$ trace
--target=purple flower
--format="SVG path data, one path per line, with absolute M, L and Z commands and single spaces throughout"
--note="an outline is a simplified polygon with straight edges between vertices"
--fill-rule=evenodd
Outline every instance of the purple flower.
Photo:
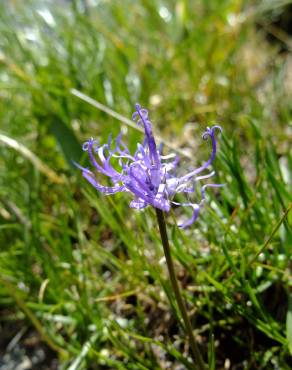
M 205 192 L 207 187 L 219 187 L 223 185 L 211 183 L 200 186 L 200 200 L 196 202 L 189 201 L 182 203 L 174 201 L 174 196 L 178 193 L 186 193 L 188 196 L 195 191 L 195 184 L 211 177 L 216 173 L 214 171 L 206 174 L 202 174 L 213 161 L 216 155 L 216 143 L 215 132 L 217 128 L 221 132 L 221 127 L 216 125 L 210 128 L 208 127 L 201 137 L 205 140 L 210 138 L 212 145 L 212 152 L 210 157 L 203 165 L 183 176 L 176 176 L 179 158 L 176 154 L 162 155 L 162 145 L 158 149 L 152 131 L 152 125 L 148 117 L 148 111 L 136 103 L 136 111 L 133 115 L 133 119 L 139 125 L 144 128 L 145 135 L 143 144 L 138 143 L 136 151 L 132 156 L 124 143 L 120 133 L 113 144 L 110 134 L 107 144 L 99 145 L 98 141 L 91 138 L 83 144 L 83 150 L 88 152 L 89 158 L 95 170 L 95 172 L 76 164 L 82 171 L 82 175 L 99 191 L 107 195 L 114 194 L 118 192 L 129 192 L 133 194 L 135 198 L 130 202 L 130 207 L 140 209 L 144 208 L 148 205 L 155 207 L 167 212 L 170 210 L 172 204 L 191 207 L 194 213 L 190 219 L 180 226 L 184 228 L 195 222 L 199 215 L 199 211 L 205 200 Z M 113 186 L 104 186 L 99 183 L 96 176 L 97 173 L 107 176 L 111 182 Z

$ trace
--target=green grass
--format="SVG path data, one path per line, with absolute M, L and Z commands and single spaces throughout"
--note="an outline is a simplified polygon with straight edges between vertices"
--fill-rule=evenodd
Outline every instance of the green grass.
M 182 333 L 171 308 L 175 305 L 163 257 L 154 210 L 137 211 L 129 209 L 129 197 L 123 194 L 105 198 L 91 188 L 72 165 L 71 160 L 83 161 L 80 143 L 92 135 L 105 140 L 109 132 L 119 133 L 121 123 L 72 95 L 69 91 L 74 87 L 130 119 L 136 100 L 149 108 L 156 130 L 175 145 L 188 149 L 194 159 L 182 158 L 182 172 L 206 158 L 208 147 L 199 138 L 205 126 L 218 121 L 224 129 L 215 166 L 218 180 L 227 185 L 218 192 L 208 191 L 208 200 L 198 222 L 190 229 L 181 232 L 175 221 L 186 214 L 179 208 L 172 211 L 167 218 L 173 255 L 204 358 L 209 360 L 210 369 L 222 369 L 228 358 L 232 369 L 288 369 L 292 349 L 291 244 L 291 175 L 292 161 L 288 137 L 292 114 L 287 73 L 290 53 L 279 53 L 279 44 L 268 44 L 260 24 L 266 24 L 283 9 L 285 2 L 228 0 L 196 1 L 102 1 L 92 8 L 87 1 L 73 1 L 65 6 L 58 1 L 26 1 L 4 1 L 0 6 L 0 244 L 0 290 L 1 326 L 12 320 L 35 328 L 49 347 L 57 352 L 62 369 L 165 369 L 167 362 L 188 369 L 190 365 Z M 125 136 L 132 150 L 142 135 L 129 127 Z M 45 9 L 49 9 L 54 20 L 43 17 Z

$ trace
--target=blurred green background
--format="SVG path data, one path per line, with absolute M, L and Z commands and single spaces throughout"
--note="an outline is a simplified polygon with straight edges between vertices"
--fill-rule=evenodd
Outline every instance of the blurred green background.
M 129 208 L 129 197 L 123 194 L 105 198 L 91 188 L 72 164 L 72 159 L 87 164 L 80 144 L 91 136 L 105 140 L 111 131 L 115 136 L 122 128 L 126 141 L 133 150 L 142 137 L 138 132 L 72 94 L 74 88 L 129 119 L 137 101 L 148 108 L 157 133 L 175 146 L 188 152 L 188 157 L 181 160 L 182 173 L 202 162 L 210 148 L 199 139 L 206 126 L 218 122 L 225 131 L 219 141 L 219 153 L 215 165 L 217 180 L 227 184 L 220 192 L 208 192 L 208 201 L 198 222 L 186 231 L 177 230 L 176 220 L 188 216 L 187 211 L 177 208 L 168 216 L 169 233 L 178 276 L 191 313 L 194 329 L 203 355 L 211 369 L 289 369 L 291 365 L 292 337 L 291 252 L 291 173 L 292 11 L 291 1 L 197 0 L 71 0 L 28 0 L 2 0 L 0 6 L 0 363 L 0 370 L 14 369 L 22 364 L 22 369 L 144 369 L 189 369 L 188 348 L 171 307 L 176 307 L 167 275 L 153 209 L 138 212 Z

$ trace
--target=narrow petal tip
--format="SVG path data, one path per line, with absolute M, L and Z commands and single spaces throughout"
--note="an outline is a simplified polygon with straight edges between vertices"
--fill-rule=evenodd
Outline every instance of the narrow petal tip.
M 222 132 L 222 127 L 218 125 L 214 125 L 210 128 L 211 127 L 207 127 L 205 132 L 202 135 L 202 139 L 205 140 L 209 137 L 211 137 L 215 135 L 215 132 L 217 128 L 221 134 Z
M 132 114 L 132 120 L 135 121 L 136 121 L 139 116 L 139 113 L 141 109 L 141 105 L 138 103 L 136 103 L 135 106 L 136 111 Z
M 186 221 L 182 224 L 178 225 L 178 227 L 183 229 L 188 227 L 192 225 L 197 219 L 199 215 L 200 207 L 198 204 L 193 204 L 192 207 L 194 210 L 192 217 L 188 220 Z

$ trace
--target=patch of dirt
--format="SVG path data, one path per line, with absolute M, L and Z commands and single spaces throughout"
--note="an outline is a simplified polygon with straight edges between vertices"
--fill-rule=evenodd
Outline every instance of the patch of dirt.
M 5 321 L 0 324 L 0 370 L 58 370 L 58 360 L 56 354 L 42 342 L 40 336 L 32 329 L 25 326 L 25 323 L 20 320 L 18 321 Z

